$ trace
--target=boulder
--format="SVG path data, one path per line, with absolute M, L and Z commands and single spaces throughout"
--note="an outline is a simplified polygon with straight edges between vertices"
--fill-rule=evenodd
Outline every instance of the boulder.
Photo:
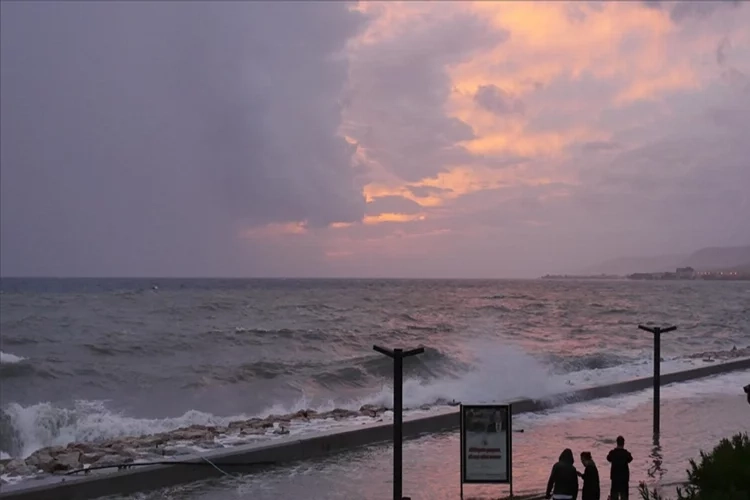
M 62 453 L 55 456 L 51 466 L 53 467 L 52 471 L 65 471 L 75 469 L 80 466 L 80 462 L 81 452 L 76 450 L 77 451 L 71 451 L 67 453 Z
M 273 414 L 268 416 L 265 420 L 271 422 L 285 422 L 287 423 L 291 421 L 294 416 L 294 414 L 277 415 Z
M 11 476 L 27 476 L 35 474 L 38 468 L 26 464 L 24 460 L 18 459 L 13 459 L 8 462 L 5 466 L 4 474 Z
M 31 454 L 25 461 L 26 464 L 36 469 L 40 469 L 46 472 L 52 472 L 54 469 L 53 462 L 54 464 L 54 458 L 49 454 L 49 449 L 40 449 Z
M 170 436 L 173 440 L 196 441 L 209 439 L 212 435 L 210 432 L 204 429 L 196 429 L 186 428 L 184 429 L 179 429 L 171 432 Z
M 367 416 L 374 417 L 378 417 L 376 416 L 383 414 L 386 410 L 385 406 L 380 405 L 366 404 L 361 406 L 359 410 L 360 414 Z
M 228 424 L 228 429 L 231 430 L 235 429 L 240 429 L 246 425 L 250 425 L 249 421 L 245 421 L 241 420 L 239 421 L 233 421 Z
M 336 408 L 333 410 L 322 415 L 324 415 L 329 418 L 333 418 L 336 420 L 341 420 L 346 418 L 350 418 L 360 416 L 359 412 L 351 410 L 339 408 Z
M 145 447 L 151 447 L 163 445 L 167 442 L 167 438 L 162 435 L 155 435 L 144 438 L 140 440 L 139 445 Z
M 246 427 L 241 429 L 239 433 L 241 436 L 244 435 L 263 435 L 267 432 L 266 428 L 252 427 Z
M 70 451 L 75 450 L 79 451 L 83 454 L 99 452 L 101 451 L 99 447 L 90 443 L 81 442 L 77 443 L 72 443 L 68 445 L 67 450 Z
M 91 451 L 93 452 L 83 453 L 80 458 L 80 463 L 85 465 L 86 464 L 91 464 L 95 463 L 102 458 L 106 454 L 102 451 Z

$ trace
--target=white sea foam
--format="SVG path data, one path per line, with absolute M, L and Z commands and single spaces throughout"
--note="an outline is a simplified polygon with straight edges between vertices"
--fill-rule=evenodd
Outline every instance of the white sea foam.
M 519 425 L 533 425 L 539 423 L 547 424 L 586 418 L 601 418 L 624 414 L 652 401 L 653 393 L 652 389 L 579 403 L 574 403 L 558 407 L 542 412 L 523 414 L 518 417 Z M 691 381 L 671 384 L 661 388 L 661 400 L 674 400 L 723 395 L 734 395 L 738 397 L 743 397 L 741 388 L 750 376 L 750 371 L 739 371 Z
M 648 362 L 636 363 L 609 368 L 576 372 L 563 375 L 551 375 L 546 367 L 521 351 L 509 348 L 498 351 L 479 348 L 476 355 L 476 369 L 460 377 L 434 381 L 406 380 L 404 384 L 404 402 L 407 415 L 427 414 L 444 410 L 447 402 L 453 400 L 469 403 L 502 402 L 524 397 L 540 398 L 586 386 L 598 385 L 650 375 L 653 366 Z M 136 418 L 111 411 L 103 401 L 79 401 L 71 408 L 60 408 L 47 402 L 27 406 L 12 403 L 3 408 L 17 433 L 20 446 L 16 454 L 26 457 L 39 448 L 78 442 L 160 433 L 196 424 L 221 426 L 233 421 L 276 414 L 286 414 L 311 406 L 305 397 L 289 404 L 273 406 L 255 415 L 216 416 L 210 413 L 192 410 L 178 417 L 158 419 Z M 626 411 L 646 401 L 651 393 L 645 392 L 565 406 L 560 409 L 524 418 L 563 419 Z M 729 393 L 746 384 L 747 372 L 743 372 L 669 386 L 663 390 L 663 398 L 690 397 L 716 393 Z M 294 422 L 289 429 L 292 435 L 364 425 L 374 421 L 368 416 L 337 421 L 332 419 L 313 419 L 309 422 Z M 347 401 L 331 401 L 313 408 L 318 411 L 327 411 L 337 407 L 356 410 L 365 403 L 392 406 L 392 388 L 384 385 L 381 390 L 363 398 Z M 663 373 L 709 364 L 698 360 L 669 360 L 663 363 Z M 219 444 L 229 445 L 277 437 L 270 433 L 265 436 L 229 436 L 218 439 Z M 392 413 L 388 412 L 379 419 L 385 423 L 392 419 Z
M 28 359 L 26 358 L 9 353 L 7 353 L 0 351 L 0 364 L 16 364 Z

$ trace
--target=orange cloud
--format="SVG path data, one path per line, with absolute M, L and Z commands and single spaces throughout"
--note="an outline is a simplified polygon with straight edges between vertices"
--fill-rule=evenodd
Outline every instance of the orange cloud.
M 259 227 L 246 229 L 241 232 L 241 237 L 248 238 L 263 237 L 289 235 L 298 235 L 307 233 L 308 229 L 305 222 L 291 222 L 289 223 L 274 223 Z
M 366 224 L 377 224 L 387 222 L 407 222 L 419 220 L 423 220 L 427 217 L 423 214 L 413 214 L 391 213 L 382 213 L 377 215 L 368 215 L 362 220 Z

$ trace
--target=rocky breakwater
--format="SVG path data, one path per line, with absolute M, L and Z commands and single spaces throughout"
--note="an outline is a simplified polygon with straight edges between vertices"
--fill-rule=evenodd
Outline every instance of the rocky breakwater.
M 215 426 L 195 425 L 161 433 L 90 442 L 71 443 L 66 446 L 47 447 L 37 450 L 25 459 L 15 458 L 0 461 L 0 474 L 10 478 L 29 477 L 50 474 L 62 474 L 75 470 L 113 467 L 141 462 L 173 460 L 196 451 L 226 447 L 264 438 L 270 439 L 288 434 L 297 428 L 318 421 L 322 423 L 329 421 L 333 423 L 359 418 L 366 422 L 382 421 L 384 416 L 392 414 L 385 406 L 364 405 L 357 411 L 339 408 L 324 412 L 307 409 L 288 414 L 234 421 L 225 426 Z
M 726 361 L 742 358 L 746 358 L 750 357 L 750 347 L 738 348 L 735 345 L 731 350 L 721 351 L 710 351 L 692 354 L 686 357 L 690 359 L 698 359 L 705 362 Z

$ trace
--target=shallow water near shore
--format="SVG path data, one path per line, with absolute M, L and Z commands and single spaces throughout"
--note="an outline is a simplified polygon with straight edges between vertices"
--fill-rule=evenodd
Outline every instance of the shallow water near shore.
M 0 452 L 21 458 L 40 448 L 164 432 L 192 425 L 226 425 L 231 421 L 293 412 L 305 408 L 325 411 L 338 407 L 357 410 L 362 404 L 391 405 L 391 361 L 371 351 L 373 343 L 391 347 L 426 345 L 426 354 L 407 360 L 404 402 L 408 409 L 433 408 L 453 399 L 466 402 L 499 401 L 520 397 L 538 397 L 579 387 L 651 374 L 651 337 L 637 329 L 637 323 L 675 323 L 680 328 L 663 341 L 664 371 L 700 365 L 706 356 L 731 356 L 750 344 L 750 290 L 746 283 L 679 282 L 675 283 L 415 280 L 23 280 L 2 279 L 0 301 L 0 375 L 2 379 Z M 497 384 L 511 378 L 513 385 Z
M 514 433 L 514 489 L 516 494 L 543 492 L 549 470 L 563 448 L 572 447 L 578 461 L 580 451 L 591 451 L 600 471 L 604 496 L 609 486 L 606 452 L 614 446 L 614 439 L 619 433 L 626 437 L 626 446 L 636 458 L 631 466 L 633 496 L 639 480 L 662 487 L 666 493 L 674 494 L 674 484 L 684 481 L 689 459 L 697 457 L 701 450 L 710 450 L 722 438 L 737 432 L 750 432 L 750 409 L 738 383 L 750 377 L 750 372 L 742 372 L 681 384 L 674 384 L 663 388 L 662 429 L 659 449 L 652 445 L 650 391 L 566 406 L 545 412 L 520 415 L 514 419 L 514 429 L 523 429 L 524 433 Z M 189 500 L 308 498 L 313 499 L 376 499 L 389 497 L 391 493 L 392 453 L 389 445 L 378 445 L 314 461 L 274 468 L 257 474 L 215 479 L 163 490 L 124 497 L 109 497 L 108 500 L 147 500 L 183 498 Z M 457 433 L 444 433 L 406 442 L 404 446 L 404 494 L 414 499 L 455 499 L 459 497 L 459 446 Z M 500 498 L 508 493 L 508 486 L 465 485 L 465 498 Z

